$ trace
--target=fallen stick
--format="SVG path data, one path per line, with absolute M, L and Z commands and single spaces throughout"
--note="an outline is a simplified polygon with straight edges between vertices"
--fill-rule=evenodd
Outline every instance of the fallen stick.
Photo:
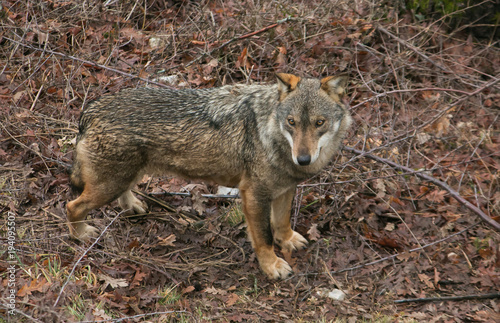
M 380 25 L 376 27 L 377 29 L 378 30 L 392 38 L 399 43 L 406 47 L 410 49 L 425 60 L 447 73 L 453 74 L 453 71 L 445 67 L 444 67 L 430 59 L 428 56 L 423 53 L 416 47 L 412 45 L 408 42 L 402 39 L 391 33 L 386 29 Z
M 221 49 L 234 42 L 240 40 L 248 38 L 264 32 L 277 27 L 279 25 L 288 21 L 292 20 L 291 16 L 283 19 L 279 20 L 275 23 L 265 27 L 259 30 L 255 31 L 236 37 L 233 38 L 225 42 L 221 45 L 213 49 L 206 53 L 204 53 L 195 59 L 194 59 L 185 65 L 185 67 L 187 67 L 200 60 L 204 57 L 210 55 L 214 52 Z M 168 69 L 172 69 L 183 65 L 179 65 Z
M 51 49 L 41 48 L 37 47 L 14 40 L 7 37 L 2 37 L 5 39 L 12 42 L 27 48 L 42 52 L 45 52 L 49 54 L 66 58 L 71 60 L 80 62 L 84 64 L 102 69 L 108 70 L 112 72 L 126 76 L 132 79 L 137 79 L 145 82 L 149 84 L 153 84 L 161 87 L 173 89 L 173 87 L 147 79 L 116 69 L 103 65 L 93 61 L 83 59 L 63 53 L 50 50 Z
M 467 92 L 454 90 L 450 89 L 450 92 L 464 93 L 464 95 L 452 102 L 442 109 L 433 117 L 412 130 L 393 139 L 392 144 L 402 139 L 406 139 L 408 135 L 433 123 L 440 118 L 446 113 L 450 110 L 470 97 L 478 94 L 484 90 L 490 87 L 495 85 L 500 82 L 500 77 L 491 77 L 491 81 L 471 92 Z M 383 96 L 394 93 L 399 93 L 415 91 L 421 91 L 426 89 L 415 89 L 411 90 L 396 90 L 380 93 L 370 98 L 351 107 L 351 109 L 355 109 L 360 106 L 366 103 L 376 99 Z M 438 89 L 434 89 L 434 91 L 449 91 L 446 89 Z
M 100 239 L 112 224 L 123 214 L 125 210 L 116 215 L 104 229 L 91 245 L 86 249 L 77 261 L 76 261 L 65 282 L 62 286 L 59 293 L 53 306 L 55 308 L 59 302 L 64 291 L 69 282 L 70 282 L 71 278 L 75 272 L 76 268 L 80 263 L 82 260 L 88 253 L 98 242 Z
M 151 193 L 147 193 L 154 196 L 157 195 L 166 195 L 177 196 L 190 197 L 194 196 L 190 193 L 188 192 L 171 192 L 163 191 L 165 192 Z M 240 198 L 239 194 L 235 195 L 217 194 L 201 194 L 202 197 L 211 198 L 235 199 Z
M 434 297 L 426 298 L 403 299 L 399 300 L 395 300 L 394 303 L 402 303 L 419 302 L 423 302 L 446 301 L 457 301 L 464 300 L 481 299 L 500 298 L 500 293 L 489 293 L 491 294 L 475 295 L 453 296 Z
M 453 198 L 466 207 L 470 210 L 479 215 L 482 220 L 494 228 L 500 231 L 500 224 L 487 215 L 476 206 L 471 203 L 465 199 L 456 191 L 450 187 L 445 183 L 431 176 L 421 172 L 417 172 L 410 168 L 396 163 L 392 161 L 360 150 L 350 147 L 345 146 L 343 149 L 350 152 L 358 155 L 361 157 L 365 157 L 388 165 L 395 169 L 403 171 L 414 175 L 432 183 L 440 187 L 448 192 Z
M 457 236 L 469 230 L 479 224 L 481 222 L 477 222 L 458 232 L 452 234 L 446 237 L 419 247 L 400 253 L 395 254 L 385 257 L 366 263 L 354 266 L 354 267 L 340 269 L 335 271 L 331 271 L 329 274 L 331 275 L 354 270 L 369 266 L 395 258 L 404 254 L 408 254 L 414 252 L 419 251 L 434 245 L 438 244 L 447 240 L 455 236 Z

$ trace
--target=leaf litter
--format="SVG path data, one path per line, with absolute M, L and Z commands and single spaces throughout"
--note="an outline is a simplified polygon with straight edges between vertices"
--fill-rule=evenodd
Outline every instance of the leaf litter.
M 315 77 L 347 72 L 351 79 L 348 98 L 355 124 L 344 144 L 439 178 L 496 221 L 500 218 L 499 190 L 499 83 L 493 83 L 500 73 L 498 41 L 493 45 L 461 31 L 451 34 L 446 25 L 430 18 L 420 22 L 402 8 L 381 5 L 371 2 L 283 2 L 279 11 L 274 2 L 203 1 L 198 4 L 166 2 L 92 2 L 66 1 L 19 2 L 6 0 L 1 7 L 0 54 L 2 62 L 0 80 L 0 211 L 3 220 L 14 215 L 16 236 L 15 316 L 8 315 L 9 253 L 0 249 L 0 315 L 10 320 L 25 317 L 41 321 L 143 320 L 158 321 L 357 321 L 498 321 L 498 297 L 452 301 L 394 303 L 398 300 L 493 294 L 499 290 L 500 241 L 498 232 L 483 223 L 439 186 L 344 150 L 326 170 L 298 187 L 292 211 L 293 228 L 310 239 L 308 249 L 282 255 L 293 265 L 294 276 L 279 282 L 269 281 L 260 271 L 245 232 L 238 199 L 207 198 L 202 195 L 217 193 L 216 185 L 166 177 L 148 177 L 138 186 L 151 208 L 148 215 L 119 216 L 93 248 L 70 239 L 65 222 L 65 204 L 72 196 L 68 178 L 81 106 L 104 94 L 146 84 L 147 79 L 169 86 L 199 88 L 249 82 L 274 82 L 273 72 L 284 71 Z M 90 217 L 103 230 L 119 212 L 116 203 L 91 212 Z M 333 300 L 327 295 L 336 290 L 345 294 L 345 300 Z M 0 239 L 7 242 L 7 221 L 1 222 Z M 163 192 L 183 192 L 187 188 L 191 196 L 169 195 Z

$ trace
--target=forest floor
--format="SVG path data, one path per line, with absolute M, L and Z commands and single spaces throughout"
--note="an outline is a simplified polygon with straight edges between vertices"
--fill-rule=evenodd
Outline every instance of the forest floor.
M 451 16 L 418 18 L 396 1 L 255 1 L 24 1 L 4 0 L 0 12 L 0 322 L 136 322 L 203 322 L 208 321 L 237 322 L 499 322 L 500 258 L 500 232 L 494 228 L 500 217 L 500 40 L 492 36 L 478 39 L 469 26 L 450 28 Z M 307 249 L 283 255 L 295 270 L 293 275 L 281 281 L 271 281 L 261 272 L 247 237 L 239 199 L 202 197 L 217 192 L 215 185 L 169 177 L 145 177 L 137 189 L 150 208 L 148 215 L 123 216 L 115 203 L 91 212 L 88 219 L 105 233 L 92 245 L 70 239 L 65 221 L 65 204 L 74 197 L 68 179 L 80 112 L 89 101 L 125 88 L 144 86 L 186 88 L 203 88 L 240 83 L 274 83 L 276 71 L 311 77 L 347 74 L 351 81 L 345 98 L 354 120 L 341 152 L 323 172 L 298 186 L 292 210 L 293 228 L 310 240 Z M 335 289 L 346 293 L 343 301 L 328 297 Z M 190 192 L 190 196 L 175 195 L 171 192 Z

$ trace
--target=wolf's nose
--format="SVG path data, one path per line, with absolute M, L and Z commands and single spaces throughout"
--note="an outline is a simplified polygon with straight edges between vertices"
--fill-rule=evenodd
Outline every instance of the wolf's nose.
M 297 157 L 297 162 L 300 164 L 298 165 L 304 166 L 309 165 L 311 161 L 311 156 L 309 155 L 301 155 Z

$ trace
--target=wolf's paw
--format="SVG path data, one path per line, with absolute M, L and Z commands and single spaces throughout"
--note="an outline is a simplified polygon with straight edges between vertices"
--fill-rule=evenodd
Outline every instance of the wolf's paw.
M 292 235 L 288 240 L 280 241 L 280 245 L 282 249 L 291 252 L 295 250 L 299 250 L 304 248 L 307 246 L 308 242 L 302 235 L 294 231 L 293 231 Z
M 81 241 L 87 242 L 98 237 L 99 235 L 99 230 L 96 228 L 85 223 L 76 223 L 71 224 L 68 224 L 70 228 L 70 233 L 72 237 Z
M 138 199 L 135 200 L 130 209 L 136 214 L 140 214 L 147 213 L 147 208 L 146 204 Z
M 288 263 L 283 259 L 276 256 L 276 260 L 271 264 L 265 264 L 267 265 L 262 264 L 261 267 L 265 274 L 271 279 L 282 279 L 287 277 L 292 273 L 292 269 Z
M 133 195 L 131 191 L 126 191 L 118 200 L 118 202 L 120 206 L 125 212 L 125 214 L 129 215 L 134 214 L 140 214 L 145 213 L 147 212 L 147 208 L 146 204 Z

